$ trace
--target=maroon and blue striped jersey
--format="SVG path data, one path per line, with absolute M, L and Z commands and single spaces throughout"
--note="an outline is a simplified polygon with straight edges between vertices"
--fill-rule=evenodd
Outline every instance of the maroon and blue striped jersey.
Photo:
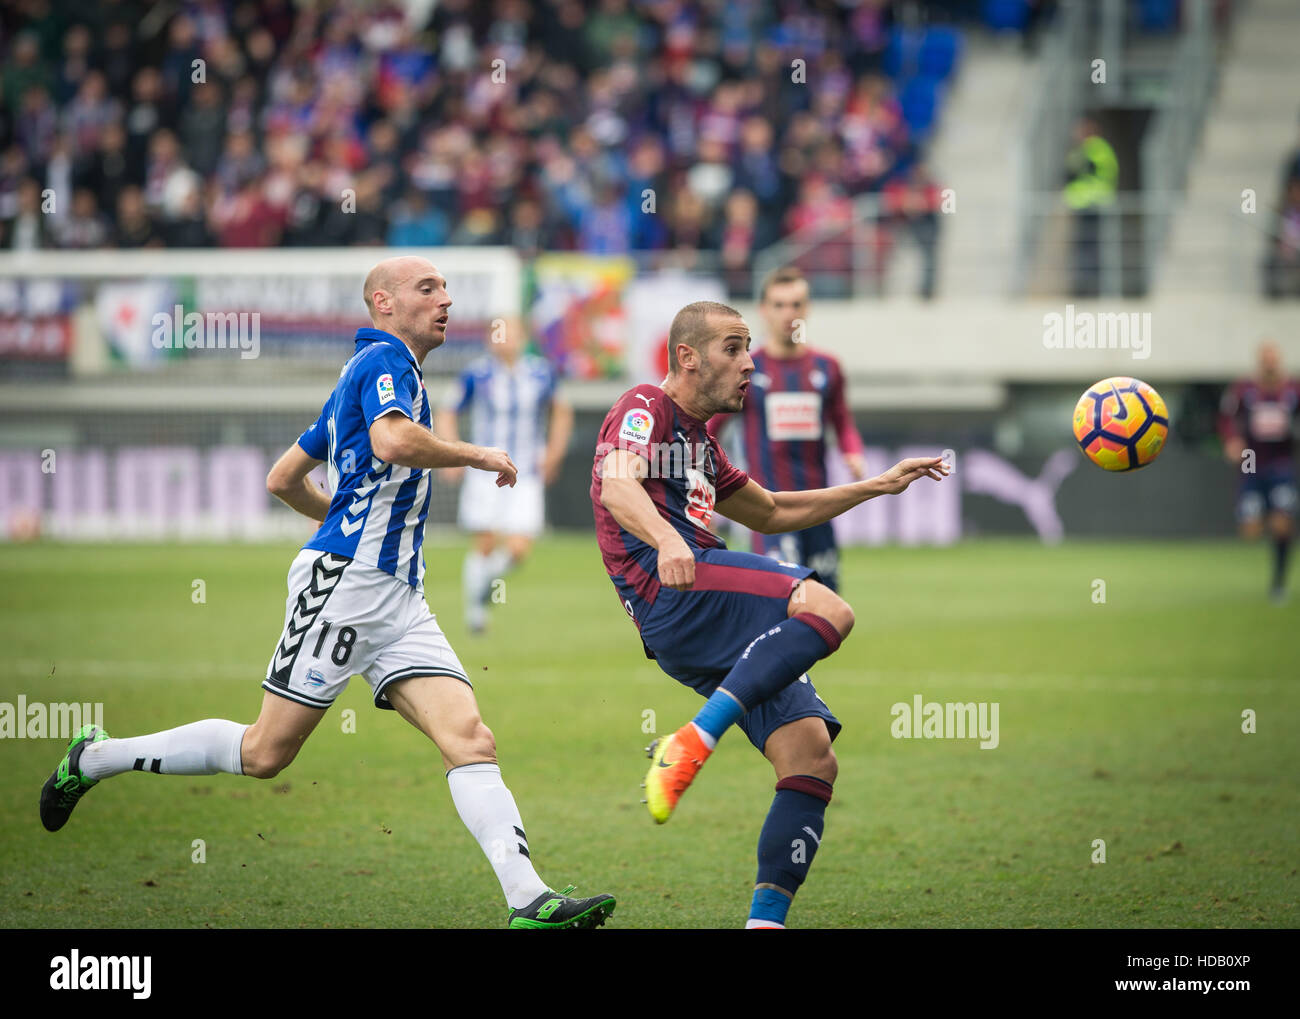
M 749 481 L 747 474 L 734 466 L 704 424 L 674 403 L 658 386 L 642 384 L 626 392 L 612 408 L 601 426 L 594 458 L 591 490 L 598 542 L 605 567 L 626 607 L 630 597 L 652 605 L 659 590 L 656 549 L 622 528 L 601 500 L 603 460 L 614 449 L 628 449 L 649 463 L 649 471 L 644 486 L 661 517 L 668 521 L 691 549 L 725 548 L 724 541 L 708 529 L 716 503 L 729 497 Z
M 1300 384 L 1289 379 L 1274 387 L 1265 388 L 1258 380 L 1242 380 L 1225 390 L 1220 409 L 1220 434 L 1225 441 L 1234 436 L 1243 439 L 1247 447 L 1255 452 L 1257 472 L 1263 473 L 1290 468 L 1294 451 L 1294 431 L 1300 408 Z
M 716 434 L 732 418 L 738 419 L 740 441 L 738 446 L 748 473 L 756 482 L 771 491 L 799 491 L 826 487 L 826 432 L 833 431 L 842 454 L 860 454 L 864 446 L 847 405 L 843 373 L 837 360 L 829 354 L 806 349 L 795 358 L 776 358 L 762 349 L 751 355 L 755 365 L 743 411 L 735 415 L 718 415 L 709 423 L 709 431 Z

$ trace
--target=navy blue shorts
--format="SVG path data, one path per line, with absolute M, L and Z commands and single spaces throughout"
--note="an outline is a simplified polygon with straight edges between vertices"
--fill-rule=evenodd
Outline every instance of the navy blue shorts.
M 639 613 L 642 640 L 665 673 L 708 698 L 756 636 L 787 618 L 788 599 L 797 584 L 815 571 L 757 554 L 721 549 L 697 550 L 695 584 L 689 591 L 660 588 L 653 606 Z M 751 709 L 738 724 L 756 748 L 762 751 L 769 736 L 779 727 L 805 717 L 823 718 L 833 741 L 842 725 L 821 699 L 806 674 L 773 697 Z
M 1297 492 L 1294 474 L 1288 469 L 1284 468 L 1244 475 L 1241 484 L 1237 509 L 1239 522 L 1258 520 L 1268 512 L 1276 512 L 1296 516 Z
M 753 552 L 812 568 L 820 581 L 833 591 L 838 591 L 839 552 L 832 523 L 826 523 L 795 532 L 777 535 L 765 535 L 754 531 L 753 540 Z

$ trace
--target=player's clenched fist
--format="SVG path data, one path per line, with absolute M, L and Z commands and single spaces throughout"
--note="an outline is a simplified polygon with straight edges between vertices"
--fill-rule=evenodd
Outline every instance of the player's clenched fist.
M 496 483 L 498 487 L 514 486 L 516 481 L 517 469 L 505 450 L 497 448 L 483 448 L 477 466 L 484 471 L 498 473 Z
M 675 541 L 664 541 L 658 551 L 658 573 L 661 584 L 679 590 L 686 590 L 692 588 L 695 577 L 695 558 L 686 543 L 678 537 Z

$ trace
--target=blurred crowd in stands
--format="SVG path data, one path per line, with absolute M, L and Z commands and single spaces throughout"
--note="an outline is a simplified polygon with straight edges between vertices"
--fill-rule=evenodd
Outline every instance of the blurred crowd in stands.
M 676 249 L 715 252 L 724 269 L 744 273 L 755 252 L 791 231 L 832 230 L 850 223 L 855 194 L 881 191 L 899 215 L 922 215 L 935 190 L 928 177 L 906 186 L 919 137 L 935 114 L 923 93 L 905 117 L 897 64 L 887 54 L 895 14 L 892 0 L 454 0 L 299 5 L 288 0 L 191 0 L 168 4 L 115 0 L 18 0 L 0 5 L 0 246 L 10 249 L 368 245 L 510 244 L 524 252 L 571 250 L 598 253 Z

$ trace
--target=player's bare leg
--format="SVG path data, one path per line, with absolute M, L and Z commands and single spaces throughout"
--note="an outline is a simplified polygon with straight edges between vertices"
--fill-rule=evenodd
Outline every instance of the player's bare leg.
M 266 692 L 257 722 L 247 725 L 223 719 L 207 719 L 145 736 L 116 739 L 94 726 L 85 726 L 75 734 L 64 757 L 41 793 L 41 819 L 47 829 L 54 832 L 63 826 L 82 795 L 101 780 L 130 771 L 182 775 L 241 774 L 259 778 L 272 778 L 291 762 L 325 713 L 323 709 L 311 708 Z
M 516 568 L 526 560 L 531 551 L 532 539 L 529 535 L 521 534 L 508 534 L 505 540 L 506 548 L 509 554 L 510 569 Z
M 776 793 L 759 838 L 757 878 L 746 928 L 783 928 L 790 902 L 804 881 L 823 836 L 825 811 L 837 773 L 837 764 L 826 723 L 820 717 L 807 717 L 782 725 L 769 736 L 763 750 L 777 774 Z
M 435 743 L 441 754 L 453 801 L 460 818 L 483 849 L 508 901 L 511 928 L 592 927 L 601 925 L 614 909 L 615 901 L 609 894 L 582 899 L 567 898 L 572 886 L 557 894 L 546 886 L 533 867 L 523 823 L 512 795 L 502 780 L 493 734 L 482 720 L 472 689 L 462 679 L 446 676 L 418 676 L 398 681 L 385 688 L 385 694 L 398 713 Z
M 258 778 L 274 778 L 294 760 L 302 746 L 324 716 L 327 710 L 309 707 L 265 691 L 260 716 L 244 733 L 241 751 L 243 774 Z
M 787 622 L 759 632 L 692 721 L 664 739 L 657 739 L 647 750 L 652 762 L 645 781 L 647 807 L 657 823 L 665 823 L 725 731 L 751 709 L 797 680 L 818 660 L 834 652 L 853 627 L 853 612 L 845 601 L 820 582 L 805 580 L 794 589 L 787 604 Z

